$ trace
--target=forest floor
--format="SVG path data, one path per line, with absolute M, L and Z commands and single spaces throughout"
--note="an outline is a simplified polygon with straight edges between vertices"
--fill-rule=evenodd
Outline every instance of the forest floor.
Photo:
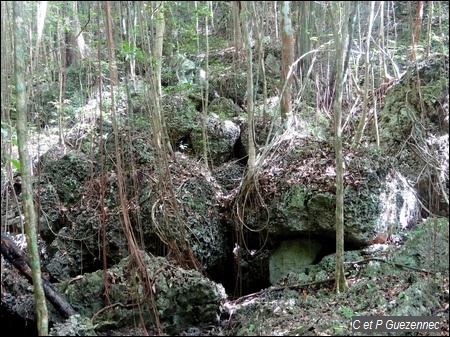
M 408 301 L 406 293 L 410 283 L 402 280 L 410 280 L 415 277 L 423 277 L 426 283 L 435 284 L 436 280 L 429 276 L 419 275 L 415 272 L 405 271 L 400 273 L 386 275 L 366 280 L 355 278 L 349 280 L 349 291 L 345 293 L 335 294 L 333 290 L 333 282 L 303 287 L 281 287 L 275 291 L 268 289 L 262 292 L 253 298 L 249 297 L 241 305 L 247 307 L 241 311 L 235 317 L 231 317 L 220 334 L 224 335 L 315 336 L 334 335 L 343 336 L 364 334 L 351 330 L 352 316 L 392 316 L 399 301 Z M 448 336 L 449 332 L 448 316 L 449 310 L 449 288 L 447 275 L 444 285 L 441 282 L 441 293 L 436 293 L 436 307 L 432 309 L 433 315 L 442 315 L 447 317 L 441 321 L 441 331 L 436 334 L 419 333 L 418 336 L 434 335 Z M 423 305 L 420 300 L 411 300 L 410 306 L 419 306 Z M 396 335 L 391 333 L 386 335 Z
M 357 266 L 349 264 L 347 269 L 353 271 L 347 277 L 349 288 L 347 292 L 339 294 L 334 293 L 332 274 L 328 275 L 329 280 L 304 284 L 300 281 L 295 284 L 287 282 L 222 303 L 222 313 L 215 324 L 192 326 L 183 331 L 179 331 L 169 335 L 194 336 L 322 336 L 328 335 L 345 336 L 361 336 L 366 334 L 352 330 L 351 324 L 353 316 L 424 316 L 426 311 L 430 316 L 441 316 L 441 327 L 437 333 L 376 333 L 381 335 L 449 336 L 449 277 L 448 270 L 444 273 L 424 272 L 412 269 L 399 268 L 388 261 L 372 261 Z M 102 336 L 147 335 L 157 335 L 157 331 L 147 327 L 147 332 L 139 327 L 138 322 L 136 327 L 97 333 Z M 369 268 L 369 263 L 378 265 L 379 273 L 364 274 L 364 268 Z M 55 142 L 55 139 L 49 139 L 49 143 Z M 368 261 L 373 256 L 368 256 Z
M 255 293 L 246 295 L 231 301 L 223 302 L 220 320 L 216 325 L 194 326 L 170 335 L 191 336 L 349 336 L 361 336 L 374 334 L 352 331 L 352 316 L 439 316 L 441 320 L 440 329 L 435 333 L 423 332 L 383 333 L 377 332 L 376 335 L 395 336 L 449 336 L 449 273 L 427 273 L 411 268 L 404 268 L 399 265 L 376 258 L 368 257 L 364 264 L 349 266 L 349 270 L 356 267 L 347 278 L 349 287 L 348 292 L 337 294 L 333 290 L 334 283 L 333 279 L 305 284 L 289 284 L 273 286 Z M 143 335 L 147 333 L 139 328 L 126 328 L 109 332 L 100 335 L 116 336 L 127 335 Z M 150 335 L 157 335 L 156 331 L 146 331 Z M 373 270 L 369 273 L 364 273 L 365 268 Z M 368 277 L 362 274 L 372 274 Z

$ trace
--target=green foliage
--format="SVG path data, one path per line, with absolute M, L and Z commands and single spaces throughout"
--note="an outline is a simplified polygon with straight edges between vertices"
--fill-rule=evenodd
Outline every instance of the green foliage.
M 11 144 L 16 147 L 18 146 L 16 135 L 14 133 L 14 129 L 6 124 L 2 122 L 1 127 L 2 141 L 4 141 Z M 3 159 L 9 162 L 18 170 L 20 170 L 21 166 L 20 161 L 17 159 L 11 158 L 5 155 L 2 155 L 2 159 Z M 10 130 L 12 131 L 7 131 Z
M 444 54 L 448 54 L 449 50 L 448 37 L 442 36 L 443 35 L 438 35 L 433 32 L 431 34 L 431 50 L 437 50 L 441 49 Z M 448 27 L 448 22 L 444 23 L 443 21 L 443 27 L 445 31 L 448 31 L 449 25 Z
M 209 37 L 209 46 L 211 50 L 225 48 L 228 46 L 228 42 L 227 40 L 220 37 L 221 36 L 216 36 L 214 35 Z
M 439 102 L 445 94 L 446 90 L 448 92 L 448 87 L 447 89 L 448 81 L 448 77 L 443 76 L 437 80 L 430 81 L 428 85 L 424 86 L 421 86 L 423 98 L 424 101 L 433 108 L 435 104 Z
M 13 164 L 14 167 L 19 171 L 20 171 L 21 167 L 20 161 L 16 159 L 10 158 L 6 156 L 5 155 L 5 159 Z
M 343 315 L 348 319 L 350 319 L 354 316 L 357 315 L 353 310 L 345 306 L 342 306 L 341 310 L 342 310 Z
M 129 44 L 125 41 L 122 41 L 122 47 L 123 48 L 118 51 L 118 57 L 126 61 L 134 60 L 138 62 L 142 62 L 146 60 L 146 53 L 140 48 Z
M 399 293 L 397 297 L 400 299 L 405 299 L 405 301 L 409 301 L 409 297 L 406 293 L 402 291 L 402 292 Z
M 150 130 L 151 128 L 151 122 L 148 116 L 148 115 L 137 114 L 130 117 L 132 118 L 130 122 L 132 127 L 135 127 L 136 129 L 143 130 Z

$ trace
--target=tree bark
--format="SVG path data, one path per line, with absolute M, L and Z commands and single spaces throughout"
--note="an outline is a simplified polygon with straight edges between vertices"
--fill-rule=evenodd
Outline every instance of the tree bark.
M 20 169 L 22 181 L 22 198 L 25 220 L 25 230 L 30 260 L 31 275 L 34 287 L 34 293 L 35 307 L 37 319 L 37 329 L 39 335 L 48 335 L 48 313 L 42 281 L 41 275 L 40 258 L 38 250 L 36 227 L 37 222 L 36 217 L 33 200 L 33 191 L 31 171 L 31 163 L 29 158 L 27 127 L 27 98 L 25 74 L 26 69 L 25 54 L 25 27 L 22 17 L 24 2 L 13 1 L 14 33 L 14 59 L 17 102 L 16 100 L 17 122 L 17 130 L 19 157 L 21 165 Z
M 358 146 L 362 138 L 366 124 L 369 95 L 369 85 L 371 84 L 370 75 L 370 70 L 371 66 L 370 59 L 370 43 L 372 34 L 372 30 L 375 12 L 375 1 L 370 1 L 370 10 L 368 28 L 366 37 L 365 58 L 364 90 L 364 95 L 362 111 L 355 137 L 354 146 Z
M 248 149 L 247 176 L 252 180 L 254 179 L 255 161 L 256 153 L 254 137 L 254 104 L 253 97 L 254 93 L 253 86 L 253 72 L 252 49 L 250 39 L 248 24 L 249 20 L 248 15 L 249 8 L 247 7 L 248 3 L 244 1 L 242 4 L 241 15 L 242 29 L 247 55 L 247 102 L 248 124 Z
M 110 77 L 111 85 L 117 86 L 119 83 L 117 65 L 115 56 L 114 43 L 113 38 L 112 27 L 111 10 L 109 1 L 104 1 L 104 8 L 106 20 L 106 33 L 108 48 L 109 59 L 110 65 Z
M 348 289 L 344 269 L 344 207 L 343 164 L 342 141 L 342 105 L 343 85 L 345 81 L 345 70 L 344 68 L 346 49 L 348 42 L 348 28 L 347 24 L 349 16 L 350 8 L 349 2 L 333 2 L 328 9 L 333 28 L 334 46 L 335 44 L 336 54 L 333 109 L 334 111 L 335 135 L 334 140 L 335 146 L 336 168 L 336 207 L 335 216 L 336 238 L 335 271 L 335 290 L 337 293 L 344 292 Z
M 416 16 L 412 34 L 412 39 L 411 50 L 410 59 L 412 62 L 416 61 L 417 56 L 416 53 L 416 47 L 420 39 L 422 20 L 423 22 L 423 13 L 424 1 L 417 1 L 416 10 Z
M 281 94 L 281 101 L 280 106 L 282 119 L 284 120 L 287 118 L 287 114 L 291 111 L 291 85 L 293 76 L 293 72 L 290 72 L 290 68 L 294 62 L 294 43 L 290 7 L 290 1 L 283 1 L 280 9 L 281 15 L 282 56 L 281 73 L 281 86 L 280 90 Z
M 235 55 L 236 59 L 240 59 L 240 53 L 242 49 L 242 41 L 241 36 L 240 23 L 241 1 L 234 1 L 232 2 L 233 24 L 233 34 L 235 51 Z

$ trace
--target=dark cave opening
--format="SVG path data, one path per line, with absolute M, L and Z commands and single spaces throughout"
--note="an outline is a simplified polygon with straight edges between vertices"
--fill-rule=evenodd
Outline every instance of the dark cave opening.
M 172 144 L 174 152 L 175 151 L 181 151 L 181 152 L 189 150 L 189 151 L 192 150 L 192 142 L 190 136 L 190 134 L 187 135 L 179 139 Z
M 208 274 L 212 280 L 223 285 L 230 299 L 234 299 L 246 295 L 260 291 L 271 286 L 270 280 L 269 263 L 269 257 L 276 247 L 278 242 L 289 239 L 293 239 L 293 235 L 273 238 L 269 240 L 266 247 L 260 251 L 260 241 L 255 236 L 253 240 L 249 240 L 247 248 L 242 250 L 241 255 L 242 260 L 239 266 L 238 260 L 230 247 L 225 260 L 218 267 L 208 270 Z M 322 261 L 325 256 L 336 253 L 336 241 L 334 233 L 328 233 L 323 235 L 306 235 L 307 238 L 320 242 L 322 247 L 316 258 L 310 265 L 315 265 Z M 361 244 L 350 241 L 346 241 L 344 245 L 345 251 L 357 250 L 362 248 Z M 306 237 L 300 235 L 294 238 L 299 238 Z
M 14 313 L 7 310 L 2 306 L 1 311 L 1 315 L 2 327 L 5 331 L 14 332 L 14 334 L 29 336 L 38 336 L 37 326 L 35 321 L 27 320 Z
M 244 144 L 243 144 L 240 136 L 235 143 L 233 147 L 233 157 L 236 158 L 241 165 L 246 166 L 247 164 L 248 159 L 248 155 L 245 148 Z

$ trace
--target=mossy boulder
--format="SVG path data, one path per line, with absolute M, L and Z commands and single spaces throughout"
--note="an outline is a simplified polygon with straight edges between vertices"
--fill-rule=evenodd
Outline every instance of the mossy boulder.
M 41 173 L 44 177 L 50 181 L 57 192 L 61 202 L 65 205 L 78 201 L 84 189 L 84 183 L 88 177 L 90 170 L 95 166 L 92 162 L 86 155 L 72 151 L 65 152 L 59 148 L 53 148 L 43 155 L 41 159 L 42 168 Z
M 207 135 L 208 139 L 207 141 L 209 152 L 208 151 L 209 159 L 215 167 L 226 162 L 232 158 L 233 154 L 233 148 L 240 135 L 240 129 L 236 124 L 229 120 L 221 118 L 215 114 L 211 114 L 208 118 L 207 127 Z M 201 123 L 193 129 L 190 136 L 195 154 L 199 156 L 203 156 L 203 152 L 205 141 L 203 138 Z
M 408 266 L 425 270 L 432 272 L 448 272 L 449 260 L 449 220 L 446 218 L 429 218 L 412 231 L 407 233 L 408 239 L 400 249 L 394 253 L 392 258 L 396 262 Z
M 108 298 L 106 298 L 105 291 L 104 275 L 102 270 L 91 273 L 87 273 L 75 279 L 60 283 L 55 285 L 80 316 L 92 317 L 97 331 L 135 326 L 136 320 L 142 318 L 146 324 L 155 324 L 154 306 L 156 307 L 159 318 L 166 331 L 182 329 L 197 323 L 211 323 L 215 321 L 224 292 L 222 287 L 209 280 L 196 271 L 183 269 L 170 264 L 164 257 L 151 257 L 146 254 L 142 254 L 152 286 L 153 295 L 148 294 L 143 286 L 142 274 L 134 267 L 130 257 L 124 259 L 118 264 L 107 270 L 108 284 Z M 106 302 L 113 305 L 105 305 Z

